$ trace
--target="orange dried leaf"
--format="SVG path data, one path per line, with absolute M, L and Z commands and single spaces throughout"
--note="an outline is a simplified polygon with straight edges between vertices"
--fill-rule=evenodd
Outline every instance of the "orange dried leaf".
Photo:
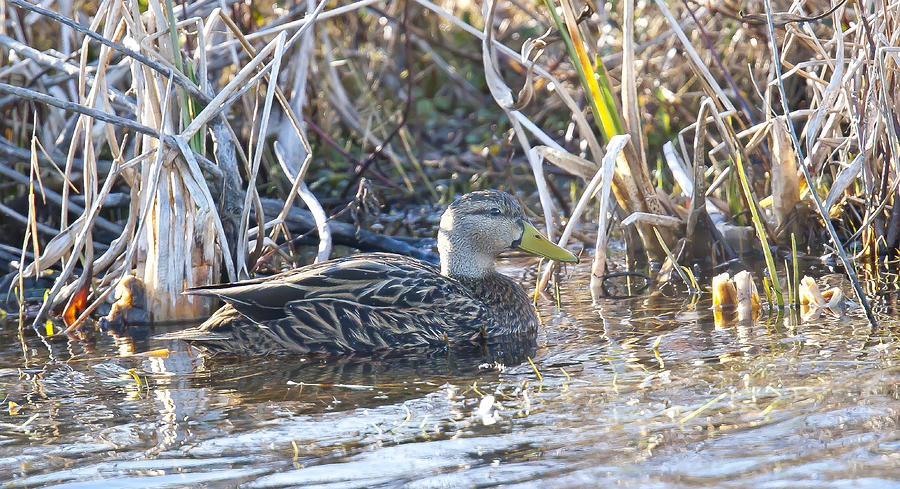
M 90 289 L 90 284 L 89 282 L 83 287 L 79 288 L 69 301 L 63 313 L 63 318 L 66 326 L 70 326 L 75 323 L 81 312 L 87 307 L 87 299 Z

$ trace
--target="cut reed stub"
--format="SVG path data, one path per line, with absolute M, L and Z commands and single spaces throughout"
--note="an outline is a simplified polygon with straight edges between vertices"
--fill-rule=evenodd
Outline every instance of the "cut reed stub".
M 840 316 L 844 306 L 843 294 L 840 288 L 834 287 L 822 292 L 817 282 L 812 278 L 808 276 L 804 276 L 799 285 L 799 295 L 801 318 L 805 321 L 817 318 L 822 312 L 826 312 L 835 316 Z
M 733 308 L 737 305 L 737 294 L 735 286 L 728 271 L 714 277 L 712 281 L 713 303 L 713 308 L 717 310 Z
M 759 295 L 751 274 L 747 271 L 741 271 L 732 278 L 728 272 L 723 273 L 713 278 L 712 284 L 714 317 L 717 328 L 736 320 L 741 322 L 754 321 L 758 318 L 761 312 L 761 303 Z
M 751 320 L 755 320 L 759 317 L 761 310 L 761 300 L 751 274 L 745 270 L 735 275 L 734 279 L 735 287 L 737 291 L 737 302 L 738 316 L 740 321 Z

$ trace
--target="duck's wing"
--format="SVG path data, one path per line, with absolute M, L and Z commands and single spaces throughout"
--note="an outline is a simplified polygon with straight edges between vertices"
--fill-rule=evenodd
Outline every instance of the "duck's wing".
M 237 282 L 197 287 L 187 289 L 182 293 L 189 295 L 216 297 L 233 306 L 245 316 L 258 322 L 278 319 L 284 316 L 284 304 L 292 300 L 303 298 L 306 292 L 302 285 L 304 281 L 314 277 L 329 262 L 309 266 L 275 275 Z
M 494 319 L 490 310 L 463 285 L 440 274 L 437 268 L 425 262 L 391 254 L 363 254 L 308 267 L 269 278 L 230 285 L 191 290 L 192 293 L 220 297 L 289 351 L 306 352 L 339 352 L 369 350 L 473 340 L 481 336 L 483 329 L 491 329 Z M 210 324 L 205 330 L 220 334 L 233 327 L 232 323 Z

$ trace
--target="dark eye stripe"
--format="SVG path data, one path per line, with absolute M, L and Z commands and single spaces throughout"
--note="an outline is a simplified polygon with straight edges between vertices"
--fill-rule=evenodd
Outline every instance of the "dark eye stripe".
M 493 217 L 505 215 L 505 212 L 499 209 L 495 208 L 489 209 L 483 209 L 472 212 L 473 215 L 489 216 Z M 499 213 L 495 212 L 499 210 Z

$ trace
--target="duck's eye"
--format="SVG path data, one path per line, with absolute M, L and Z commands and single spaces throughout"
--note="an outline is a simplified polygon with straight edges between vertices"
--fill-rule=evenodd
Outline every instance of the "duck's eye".
M 498 216 L 502 215 L 502 211 L 498 208 L 493 208 L 488 212 L 493 216 Z

